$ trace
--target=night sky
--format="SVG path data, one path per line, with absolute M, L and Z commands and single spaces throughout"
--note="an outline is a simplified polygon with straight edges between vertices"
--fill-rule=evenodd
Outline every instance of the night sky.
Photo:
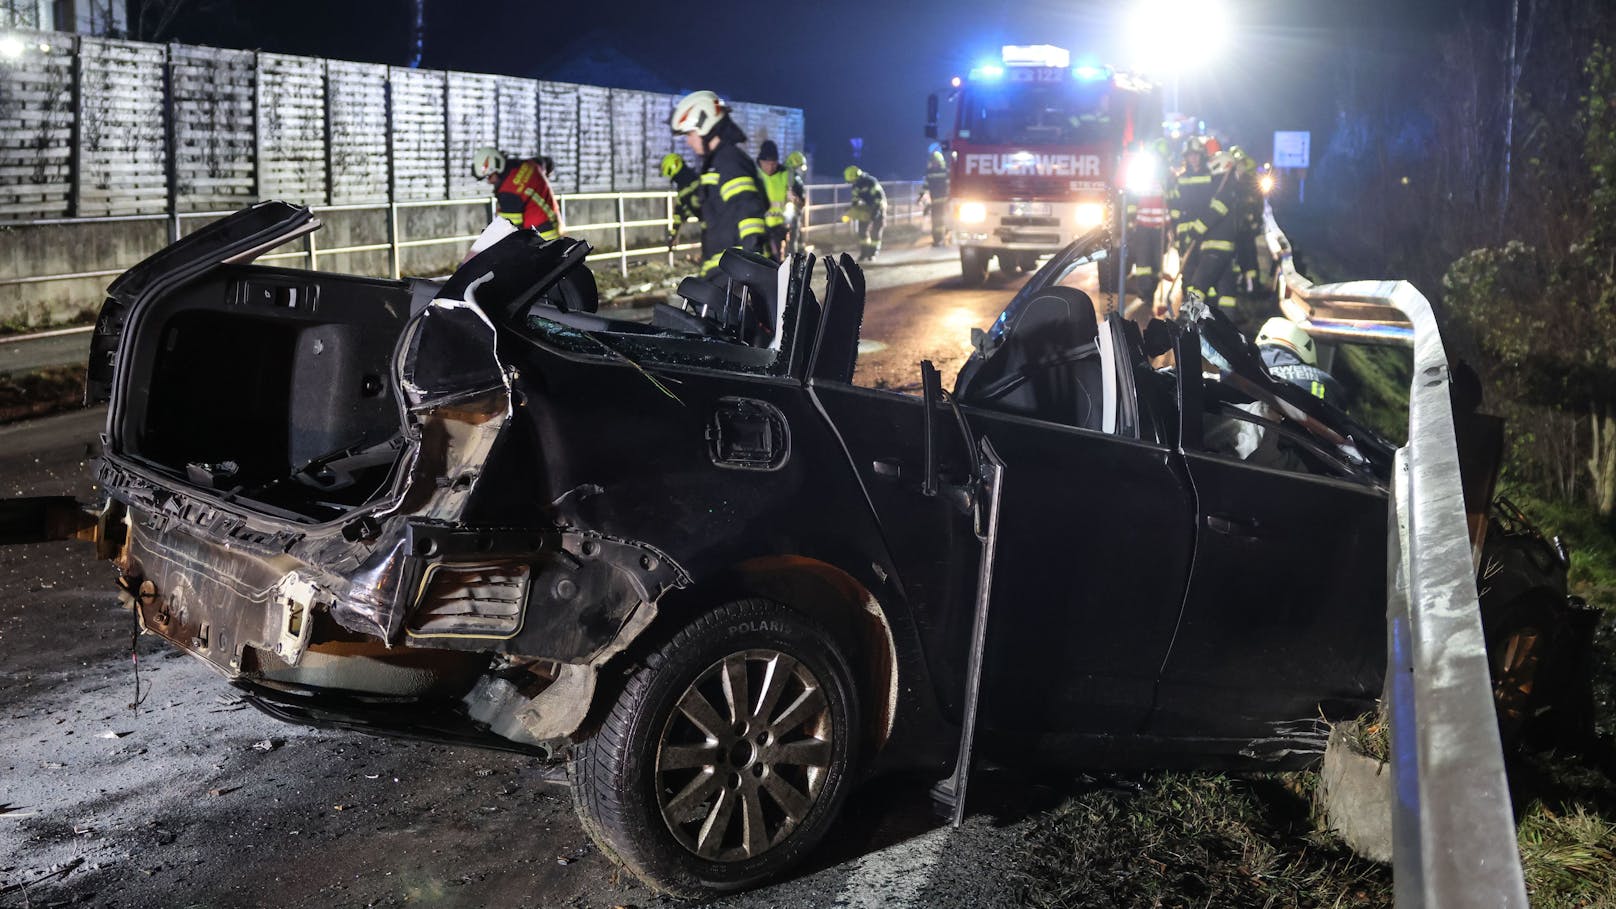
M 882 177 L 915 176 L 923 167 L 925 96 L 1008 43 L 1051 43 L 1071 48 L 1074 57 L 1110 62 L 1122 54 L 1121 2 L 1033 0 L 1021 3 L 822 0 L 811 4 L 675 4 L 617 0 L 609 3 L 541 4 L 516 0 L 428 0 L 424 66 L 589 82 L 565 66 L 586 48 L 605 42 L 661 84 L 623 86 L 677 91 L 708 87 L 738 99 L 802 107 L 806 112 L 807 140 L 821 173 L 838 171 L 849 156 L 849 136 L 865 139 L 864 165 Z M 1201 47 L 1161 49 L 1187 61 L 1180 86 L 1184 110 L 1201 114 L 1215 129 L 1267 158 L 1274 129 L 1313 129 L 1317 148 L 1335 116 L 1332 49 L 1352 43 L 1371 54 L 1418 53 L 1422 34 L 1449 15 L 1457 0 L 1426 3 L 1228 0 L 1233 41 L 1215 58 Z M 401 64 L 410 56 L 409 4 L 398 0 L 286 0 L 246 3 L 217 0 L 188 0 L 188 11 L 162 39 Z

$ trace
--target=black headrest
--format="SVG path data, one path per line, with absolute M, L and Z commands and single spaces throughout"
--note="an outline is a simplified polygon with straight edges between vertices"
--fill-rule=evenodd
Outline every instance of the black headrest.
M 693 304 L 696 311 L 719 325 L 726 335 L 751 346 L 768 348 L 774 343 L 780 308 L 778 281 L 779 262 L 731 248 L 722 255 L 717 269 L 702 277 L 686 277 L 678 287 L 679 295 Z
M 472 299 L 492 317 L 497 320 L 541 299 L 550 305 L 577 311 L 595 311 L 597 299 L 593 277 L 583 262 L 591 248 L 587 242 L 565 237 L 546 241 L 533 230 L 519 230 L 505 237 L 462 264 L 445 283 L 438 296 L 448 299 L 463 300 Z

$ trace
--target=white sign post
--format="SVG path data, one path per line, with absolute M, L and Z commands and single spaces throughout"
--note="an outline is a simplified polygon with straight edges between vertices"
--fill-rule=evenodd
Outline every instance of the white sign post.
M 1304 202 L 1305 193 L 1305 171 L 1310 165 L 1310 131 L 1275 131 L 1273 145 L 1274 151 L 1273 164 L 1275 168 L 1301 170 L 1303 174 L 1298 178 L 1298 203 Z

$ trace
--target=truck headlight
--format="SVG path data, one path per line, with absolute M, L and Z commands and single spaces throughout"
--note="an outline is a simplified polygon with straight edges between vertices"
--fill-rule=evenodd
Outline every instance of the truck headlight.
M 979 224 L 985 222 L 987 215 L 985 205 L 980 202 L 961 202 L 958 209 L 957 220 L 963 224 Z
M 1085 202 L 1077 204 L 1074 214 L 1075 220 L 1079 229 L 1087 230 L 1101 225 L 1105 219 L 1105 204 L 1096 202 Z

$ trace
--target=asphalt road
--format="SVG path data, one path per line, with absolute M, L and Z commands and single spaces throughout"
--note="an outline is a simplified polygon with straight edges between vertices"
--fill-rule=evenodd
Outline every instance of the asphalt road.
M 0 547 L 0 582 L 10 594 L 0 601 L 0 906 L 526 906 L 596 907 L 669 905 L 597 854 L 572 813 L 569 797 L 532 758 L 283 725 L 239 703 L 213 671 L 152 639 L 132 640 L 131 616 L 116 605 L 112 570 L 77 543 Z M 1049 790 L 987 773 L 973 783 L 973 814 L 960 831 L 935 821 L 924 793 L 931 780 L 881 779 L 864 785 L 849 802 L 845 818 L 798 878 L 710 905 L 728 907 L 988 907 L 1015 903 L 1014 856 L 1028 814 L 1055 798 Z M 949 382 L 969 352 L 969 328 L 988 326 L 1020 281 L 995 275 L 986 289 L 960 290 L 954 253 L 917 248 L 892 251 L 871 266 L 859 382 L 898 388 L 918 384 L 918 360 L 931 357 Z M 0 428 L 0 495 L 92 494 L 86 476 L 101 425 L 100 410 Z

